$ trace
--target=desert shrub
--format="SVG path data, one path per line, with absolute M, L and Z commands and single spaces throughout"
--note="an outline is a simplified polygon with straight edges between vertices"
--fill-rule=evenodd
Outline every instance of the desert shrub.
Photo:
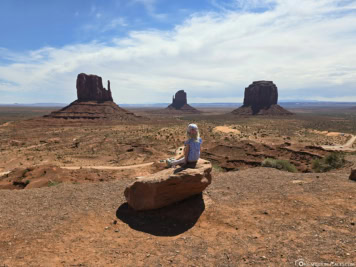
M 220 172 L 225 172 L 225 170 L 221 167 L 218 165 L 214 163 L 213 162 L 212 166 L 215 171 Z
M 313 160 L 312 165 L 312 167 L 315 172 L 326 172 L 335 169 L 341 168 L 345 165 L 346 161 L 344 158 L 346 156 L 342 153 L 334 152 L 321 159 L 317 159 Z
M 289 172 L 293 172 L 293 173 L 297 172 L 297 170 L 295 166 L 288 161 L 286 160 L 274 159 L 270 158 L 266 158 L 262 163 L 262 167 L 266 167 L 275 168 L 280 170 L 284 170 Z
M 54 181 L 50 180 L 48 183 L 48 187 L 55 186 L 59 185 L 61 182 Z

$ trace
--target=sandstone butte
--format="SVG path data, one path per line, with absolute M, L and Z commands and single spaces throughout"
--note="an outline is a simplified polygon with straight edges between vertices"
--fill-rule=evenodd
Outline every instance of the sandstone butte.
M 104 89 L 102 82 L 102 78 L 96 75 L 88 75 L 83 73 L 79 73 L 77 77 L 76 85 L 77 91 L 78 101 L 82 102 L 87 101 L 99 101 L 97 102 L 103 101 L 101 102 L 108 101 L 113 101 L 113 100 L 110 87 L 110 81 L 108 81 L 108 89 Z
M 184 90 L 180 90 L 176 92 L 175 96 L 173 96 L 172 100 L 172 104 L 169 105 L 166 109 L 173 111 L 179 111 L 187 113 L 200 113 L 200 111 L 191 106 L 187 103 L 187 94 Z
M 182 200 L 194 195 L 201 193 L 207 186 L 211 184 L 212 178 L 211 174 L 212 166 L 210 162 L 202 159 L 199 159 L 197 166 L 193 169 L 172 168 L 166 169 L 150 175 L 143 177 L 136 178 L 137 180 L 125 188 L 124 194 L 129 206 L 136 210 L 151 210 L 160 208 Z
M 118 106 L 113 100 L 110 85 L 110 81 L 108 81 L 108 89 L 104 88 L 102 82 L 102 77 L 95 75 L 88 75 L 84 73 L 80 73 L 77 77 L 76 86 L 78 99 L 73 102 L 69 105 L 57 111 L 55 111 L 44 117 L 60 119 L 104 119 L 126 121 L 136 120 L 140 118 L 134 114 Z
M 239 115 L 291 115 L 292 113 L 283 108 L 277 104 L 278 100 L 278 90 L 276 85 L 271 81 L 255 81 L 245 89 L 243 106 L 239 108 L 232 111 L 232 114 Z

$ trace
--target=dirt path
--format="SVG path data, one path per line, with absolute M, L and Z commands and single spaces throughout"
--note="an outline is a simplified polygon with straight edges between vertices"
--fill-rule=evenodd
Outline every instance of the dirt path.
M 122 170 L 136 168 L 145 167 L 150 166 L 154 164 L 154 162 L 151 162 L 147 163 L 140 164 L 134 165 L 120 166 L 114 167 L 116 166 L 60 166 L 60 168 L 65 169 L 73 170 L 86 169 L 108 170 Z M 5 175 L 11 172 L 12 171 L 8 171 L 4 172 L 0 172 L 0 177 Z
M 356 139 L 356 136 L 352 136 L 344 146 L 347 147 L 352 147 L 352 146 Z
M 356 136 L 352 135 L 351 134 L 351 138 L 343 145 L 335 145 L 331 146 L 327 145 L 321 147 L 326 150 L 339 151 L 351 152 L 356 151 L 356 149 L 352 148 L 352 146 L 356 140 Z
M 139 164 L 135 165 L 119 166 L 115 167 L 116 166 L 71 166 L 65 167 L 67 166 L 61 166 L 62 169 L 76 170 L 81 169 L 88 169 L 107 170 L 119 170 L 136 168 L 145 167 L 154 164 L 154 162 L 150 162 L 150 163 Z

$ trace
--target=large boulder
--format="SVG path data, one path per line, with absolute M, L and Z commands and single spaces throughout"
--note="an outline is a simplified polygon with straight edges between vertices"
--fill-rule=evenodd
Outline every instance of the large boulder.
M 80 73 L 77 77 L 77 81 L 76 85 L 77 91 L 78 101 L 113 101 L 113 100 L 110 87 L 110 83 L 108 80 L 108 89 L 104 89 L 102 82 L 102 78 L 96 75 L 88 75 L 84 73 Z
M 125 190 L 124 194 L 129 205 L 136 210 L 148 210 L 157 209 L 185 199 L 189 197 L 200 193 L 211 183 L 212 179 L 211 174 L 212 166 L 210 162 L 205 160 L 199 159 L 196 168 L 192 169 L 175 168 L 169 168 L 148 176 L 137 178 L 137 180 L 128 186 Z
M 277 104 L 278 100 L 278 90 L 276 85 L 271 81 L 255 81 L 245 89 L 244 101 L 243 106 L 233 111 L 232 113 L 238 115 L 288 115 L 293 114 L 286 110 Z
M 356 181 L 356 169 L 353 169 L 351 172 L 350 176 L 349 177 L 350 180 Z

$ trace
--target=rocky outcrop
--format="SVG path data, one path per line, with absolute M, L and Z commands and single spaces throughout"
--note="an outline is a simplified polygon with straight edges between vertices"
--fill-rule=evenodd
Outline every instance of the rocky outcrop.
M 170 106 L 176 109 L 180 109 L 185 105 L 187 104 L 187 95 L 185 91 L 183 90 L 179 90 L 172 99 L 172 104 Z
M 110 85 L 110 81 L 108 81 L 108 89 L 105 89 L 102 84 L 102 78 L 96 75 L 88 75 L 80 72 L 77 77 L 76 86 L 78 99 L 60 110 L 52 112 L 51 114 L 44 116 L 50 118 L 73 119 L 105 119 L 125 121 L 129 121 L 139 119 L 139 117 L 128 111 L 119 107 L 116 103 L 113 102 Z
M 184 90 L 180 90 L 173 96 L 172 103 L 167 108 L 168 110 L 175 111 L 179 111 L 191 113 L 199 113 L 199 111 L 188 104 L 187 103 L 187 95 L 185 91 Z
M 349 177 L 350 180 L 356 181 L 356 169 L 353 169 L 351 172 L 350 176 Z
M 276 85 L 271 81 L 254 81 L 250 86 L 245 89 L 244 102 L 244 106 L 250 106 L 257 107 L 261 109 L 263 108 L 267 108 L 273 105 L 277 104 L 278 96 L 278 91 Z
M 102 79 L 102 78 L 96 75 L 88 75 L 84 73 L 81 73 L 77 75 L 77 80 L 76 84 L 78 100 L 79 102 L 88 101 L 113 101 L 110 88 L 110 83 L 108 80 L 108 89 L 103 88 Z
M 12 146 L 21 146 L 25 144 L 24 142 L 16 140 L 12 140 L 8 143 Z
M 212 166 L 210 162 L 205 160 L 200 159 L 195 169 L 170 168 L 145 177 L 141 177 L 126 188 L 124 194 L 129 206 L 136 210 L 146 210 L 157 209 L 185 199 L 189 197 L 200 193 L 211 183 L 212 179 L 211 174 Z
M 278 99 L 278 90 L 276 85 L 271 81 L 256 81 L 246 88 L 245 87 L 244 101 L 243 106 L 233 111 L 232 113 L 238 115 L 288 115 L 292 114 L 292 113 L 279 106 L 277 103 Z

